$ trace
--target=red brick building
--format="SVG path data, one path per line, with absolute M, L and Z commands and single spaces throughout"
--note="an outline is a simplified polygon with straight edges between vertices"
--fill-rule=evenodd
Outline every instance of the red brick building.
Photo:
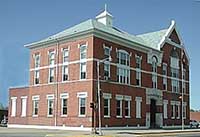
M 88 129 L 98 125 L 98 110 L 90 108 L 90 102 L 97 103 L 97 62 L 100 61 L 100 78 L 101 100 L 101 110 L 102 126 L 106 128 L 115 127 L 147 128 L 154 127 L 159 127 L 164 128 L 173 126 L 177 127 L 181 125 L 182 113 L 184 119 L 185 125 L 188 125 L 190 116 L 189 91 L 189 59 L 183 43 L 174 21 L 172 21 L 169 28 L 149 33 L 138 35 L 131 35 L 113 26 L 113 17 L 106 10 L 99 15 L 95 19 L 91 19 L 81 23 L 59 33 L 37 42 L 32 43 L 24 46 L 30 49 L 30 85 L 26 87 L 10 88 L 9 103 L 9 127 L 59 128 L 82 129 Z M 183 96 L 184 103 L 180 100 L 183 91 Z M 104 60 L 109 57 L 113 60 Z
M 195 120 L 200 122 L 200 112 L 190 112 L 190 120 Z

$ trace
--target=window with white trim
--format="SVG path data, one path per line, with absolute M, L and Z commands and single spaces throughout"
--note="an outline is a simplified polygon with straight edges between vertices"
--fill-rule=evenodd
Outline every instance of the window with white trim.
M 36 85 L 40 83 L 39 79 L 40 75 L 39 74 L 39 70 L 35 70 L 34 79 L 34 84 Z
M 67 112 L 68 108 L 67 110 L 68 106 L 67 108 L 68 101 L 68 97 L 69 97 L 68 93 L 62 93 L 61 95 L 60 93 L 61 103 L 61 116 L 67 116 Z
M 55 51 L 49 51 L 49 66 L 51 66 L 55 64 Z
M 118 117 L 122 117 L 122 100 L 116 100 L 116 116 Z
M 104 76 L 106 80 L 109 78 L 110 78 L 110 64 L 107 60 L 104 64 Z
M 68 66 L 69 65 L 64 65 L 63 68 L 63 75 L 62 79 L 63 81 L 67 81 L 68 79 L 69 74 L 68 69 L 69 71 Z
M 121 95 L 116 95 L 116 116 L 117 118 L 121 118 L 122 116 L 122 104 L 123 96 Z
M 80 75 L 80 79 L 86 79 L 86 62 L 84 62 L 80 64 L 80 70 L 81 68 Z
M 110 104 L 111 94 L 107 93 L 103 93 L 104 107 L 104 117 L 110 117 Z
M 168 113 L 167 115 L 168 111 L 167 112 L 168 108 L 167 110 L 168 100 L 164 100 L 163 103 L 163 115 L 164 119 L 167 119 L 168 117 Z
M 118 62 L 117 69 L 117 80 L 119 83 L 130 84 L 130 57 L 129 53 L 123 50 L 118 50 L 117 53 L 117 64 Z
M 142 57 L 136 55 L 135 57 L 136 61 L 136 67 L 137 69 L 141 69 L 141 61 Z
M 54 106 L 54 95 L 47 95 L 47 104 L 48 106 L 47 110 L 48 108 L 47 113 L 48 118 L 49 117 L 53 116 Z
M 80 48 L 80 60 L 86 59 L 87 51 L 87 46 L 84 44 L 85 45 L 81 45 Z
M 167 64 L 165 63 L 163 63 L 163 70 L 162 68 L 163 76 L 163 89 L 166 90 L 167 90 Z
M 69 50 L 67 49 L 63 49 L 63 64 L 64 64 L 68 63 L 69 59 Z
M 141 118 L 141 112 L 142 108 L 141 110 L 142 97 L 137 97 L 135 98 L 136 104 L 136 118 Z
M 26 113 L 27 103 L 27 96 L 23 96 L 25 97 L 21 97 L 21 110 L 22 108 L 21 113 L 21 117 L 26 117 Z
M 172 79 L 171 77 L 171 80 L 172 92 L 178 93 L 179 91 L 179 80 L 178 82 L 179 74 L 179 60 L 178 53 L 174 50 L 172 50 L 170 59 L 171 74 Z
M 124 100 L 125 106 L 125 118 L 130 118 L 131 108 L 131 96 L 124 96 L 124 98 L 125 102 Z
M 86 102 L 87 92 L 81 92 L 77 93 L 77 96 L 79 100 L 79 116 L 81 117 L 85 117 L 86 115 Z
M 129 66 L 130 66 L 130 57 L 129 53 L 123 50 L 118 50 L 117 53 L 117 63 L 122 65 Z
M 157 88 L 157 58 L 154 56 L 152 59 L 152 88 Z
M 34 116 L 38 116 L 39 106 L 39 96 L 32 96 L 33 106 L 33 111 L 32 109 L 33 115 Z
M 176 118 L 179 119 L 180 119 L 180 102 L 177 102 L 176 105 L 176 110 L 177 108 L 176 112 L 177 114 Z
M 40 66 L 40 53 L 39 55 L 38 53 L 34 55 L 35 59 L 35 68 L 39 68 Z
M 16 116 L 16 112 L 17 102 L 17 97 L 11 97 L 11 117 L 15 117 Z
M 118 67 L 117 70 L 117 80 L 119 83 L 130 84 L 130 69 L 128 68 L 129 69 L 123 68 Z
M 111 48 L 104 45 L 104 52 L 105 58 L 106 58 L 110 57 Z
M 53 68 L 49 68 L 49 78 L 48 82 L 50 83 L 54 82 L 54 68 L 52 67 Z
M 163 89 L 166 90 L 167 90 L 167 77 L 163 77 Z
M 175 101 L 171 101 L 171 119 L 175 119 L 175 114 L 176 116 L 175 109 L 176 109 L 175 105 Z

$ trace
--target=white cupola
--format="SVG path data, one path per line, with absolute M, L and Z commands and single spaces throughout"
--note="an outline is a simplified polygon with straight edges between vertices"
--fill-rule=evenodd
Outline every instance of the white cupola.
M 97 21 L 102 23 L 107 26 L 112 27 L 113 20 L 113 16 L 109 13 L 107 11 L 107 7 L 105 4 L 105 10 L 103 12 L 96 16 L 96 19 Z

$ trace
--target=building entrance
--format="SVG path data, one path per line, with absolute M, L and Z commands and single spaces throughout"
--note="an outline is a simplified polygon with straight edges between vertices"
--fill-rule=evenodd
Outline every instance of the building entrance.
M 150 109 L 150 127 L 152 128 L 156 128 L 156 110 L 157 112 L 156 107 L 156 100 L 152 99 L 151 98 Z

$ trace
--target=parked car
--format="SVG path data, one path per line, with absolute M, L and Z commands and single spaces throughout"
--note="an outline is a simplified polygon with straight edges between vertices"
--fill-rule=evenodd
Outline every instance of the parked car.
M 0 125 L 3 126 L 7 126 L 8 121 L 8 117 L 4 116 L 4 117 L 3 121 L 2 119 Z
M 198 128 L 199 126 L 199 122 L 198 122 L 195 120 L 190 120 L 190 128 L 194 128 L 192 127 Z

